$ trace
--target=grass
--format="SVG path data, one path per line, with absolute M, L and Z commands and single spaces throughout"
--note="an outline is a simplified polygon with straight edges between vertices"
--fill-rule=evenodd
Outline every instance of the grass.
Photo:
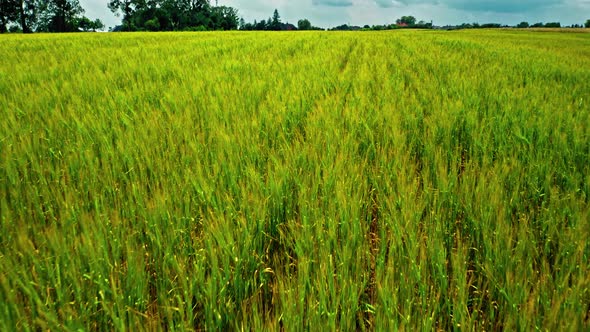
M 582 330 L 590 328 L 590 34 L 542 33 L 515 31 L 400 31 L 361 33 L 198 33 L 22 35 L 0 36 L 0 293 L 0 330 L 472 330 Z

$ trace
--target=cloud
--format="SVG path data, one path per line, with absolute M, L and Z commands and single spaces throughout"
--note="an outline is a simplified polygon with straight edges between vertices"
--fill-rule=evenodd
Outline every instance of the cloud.
M 353 2 L 350 0 L 312 0 L 312 4 L 318 6 L 318 5 L 337 7 L 348 7 L 353 5 Z
M 316 6 L 322 6 L 343 7 L 351 7 L 356 6 L 361 4 L 352 0 L 312 0 L 312 4 Z M 393 7 L 401 3 L 396 0 L 372 0 L 367 2 L 373 3 L 382 8 L 388 8 Z
M 538 10 L 550 6 L 562 4 L 564 1 L 556 0 L 501 0 L 497 1 L 483 0 L 469 1 L 471 0 L 449 0 L 443 2 L 452 8 L 468 11 L 484 11 L 502 13 L 517 13 Z
M 376 4 L 380 7 L 384 8 L 388 8 L 396 6 L 398 4 L 400 4 L 396 1 L 390 0 L 374 0 Z
M 445 7 L 464 11 L 477 12 L 515 13 L 535 11 L 552 6 L 564 4 L 566 2 L 586 2 L 589 0 L 505 0 L 396 0 L 394 1 L 407 6 L 422 4 L 426 4 L 439 5 Z M 379 3 L 388 1 L 386 0 L 374 0 Z

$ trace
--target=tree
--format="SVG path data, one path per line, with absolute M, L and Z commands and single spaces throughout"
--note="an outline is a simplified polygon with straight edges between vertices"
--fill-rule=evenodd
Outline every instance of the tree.
M 222 6 L 212 7 L 212 13 L 213 29 L 234 30 L 238 28 L 239 24 L 239 17 L 237 9 L 232 7 Z
M 92 30 L 94 31 L 98 30 L 103 31 L 105 28 L 105 24 L 99 19 L 95 19 L 92 26 Z
M 133 15 L 135 11 L 135 7 L 134 0 L 110 0 L 106 6 L 117 16 L 123 15 L 122 22 L 123 27 L 122 28 L 123 31 L 127 31 L 131 30 L 131 20 Z
M 312 30 L 312 26 L 309 20 L 305 19 L 302 19 L 298 21 L 298 25 L 297 26 L 299 30 Z
M 147 20 L 144 24 L 145 28 L 149 31 L 159 31 L 161 26 L 160 27 L 160 23 L 157 18 L 153 18 L 149 20 Z
M 38 6 L 37 0 L 19 0 L 18 3 L 18 19 L 23 33 L 29 33 L 33 32 L 33 29 L 36 23 L 37 18 L 36 14 L 36 10 Z
M 39 7 L 39 24 L 38 31 L 55 32 L 68 32 L 77 31 L 78 27 L 78 22 L 81 18 L 80 15 L 84 13 L 84 9 L 80 5 L 78 0 L 42 0 Z
M 224 6 L 211 6 L 209 0 L 109 0 L 108 5 L 109 9 L 118 16 L 123 15 L 122 30 L 124 31 L 147 30 L 151 31 L 206 30 L 230 30 L 237 29 L 240 25 L 238 13 L 236 8 Z
M 91 31 L 93 26 L 93 21 L 88 18 L 89 17 L 84 16 L 78 20 L 77 24 L 78 28 L 82 30 L 83 31 Z
M 275 9 L 271 20 L 269 26 L 269 30 L 272 30 L 277 31 L 281 29 L 281 23 L 280 16 L 277 9 Z
M 560 22 L 548 22 L 550 23 L 546 23 L 545 26 L 547 28 L 560 28 L 561 26 Z
M 267 26 L 267 24 L 265 20 L 260 20 L 262 21 L 256 22 L 254 24 L 254 30 L 266 30 Z
M 19 1 L 15 0 L 0 0 L 0 33 L 4 33 L 8 31 L 7 26 L 8 24 L 17 20 L 19 15 Z
M 590 19 L 588 19 L 585 23 L 585 25 L 584 23 L 585 28 L 590 28 Z
M 412 26 L 416 24 L 416 18 L 412 16 L 402 16 L 401 18 L 396 21 L 397 25 L 401 25 Z
M 93 21 L 84 15 L 83 17 L 79 18 L 76 23 L 77 29 L 87 32 L 90 31 L 103 30 L 105 26 L 101 20 L 97 19 Z
M 518 24 L 517 27 L 518 28 L 529 28 L 529 23 L 527 22 L 522 22 Z

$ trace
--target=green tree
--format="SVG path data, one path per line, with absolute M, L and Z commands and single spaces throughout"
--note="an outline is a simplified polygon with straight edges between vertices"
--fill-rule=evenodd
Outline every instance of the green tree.
M 412 16 L 403 16 L 395 22 L 399 25 L 403 25 L 412 26 L 416 24 L 416 18 Z
M 39 24 L 38 31 L 55 32 L 68 32 L 77 31 L 80 15 L 84 13 L 84 10 L 79 3 L 79 0 L 44 0 L 40 3 L 39 10 Z
M 590 28 L 590 19 L 588 19 L 585 23 L 584 25 L 586 28 Z
M 87 17 L 83 16 L 77 20 L 77 26 L 80 30 L 88 32 L 89 31 L 103 30 L 105 26 L 101 20 L 97 19 L 93 21 Z
M 261 20 L 260 22 L 254 22 L 254 30 L 266 30 L 267 28 L 267 24 L 265 20 Z
M 528 28 L 530 26 L 528 22 L 522 22 L 518 24 L 517 27 L 518 28 Z
M 7 25 L 17 20 L 19 15 L 19 1 L 15 0 L 0 0 L 0 33 L 4 33 L 8 31 L 7 29 Z
M 84 16 L 78 20 L 77 23 L 78 28 L 82 30 L 83 31 L 90 31 L 92 30 L 93 22 L 92 20 L 85 16 Z
M 99 30 L 102 31 L 105 29 L 105 24 L 99 19 L 95 19 L 93 22 L 92 30 L 95 31 Z
M 269 25 L 269 29 L 277 31 L 281 29 L 281 23 L 280 16 L 277 9 L 275 9 L 273 14 L 272 19 Z
M 545 24 L 545 27 L 550 28 L 560 28 L 561 26 L 560 22 L 550 22 Z
M 160 27 L 160 23 L 157 18 L 153 18 L 149 20 L 147 20 L 144 24 L 145 28 L 149 31 L 159 31 L 161 26 Z
M 123 31 L 127 31 L 132 30 L 131 25 L 132 27 L 131 21 L 133 16 L 135 12 L 135 0 L 110 0 L 107 5 L 107 6 L 117 17 L 121 15 L 123 16 L 122 19 Z
M 36 12 L 39 5 L 37 0 L 19 0 L 18 9 L 19 13 L 18 14 L 18 19 L 23 33 L 32 33 L 37 21 L 37 17 Z
M 312 30 L 312 25 L 308 19 L 302 19 L 298 21 L 298 29 L 301 30 Z
M 212 16 L 212 20 L 214 23 L 213 29 L 234 30 L 238 28 L 239 24 L 239 17 L 237 9 L 232 7 L 222 6 L 213 7 L 211 12 Z
M 123 31 L 144 30 L 162 30 L 166 31 L 175 30 L 215 30 L 219 29 L 228 30 L 237 29 L 239 25 L 239 18 L 237 9 L 225 6 L 211 6 L 209 0 L 109 0 L 108 8 L 118 16 L 123 15 Z

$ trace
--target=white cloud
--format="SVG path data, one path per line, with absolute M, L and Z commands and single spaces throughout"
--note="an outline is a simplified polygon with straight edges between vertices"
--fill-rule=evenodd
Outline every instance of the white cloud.
M 352 6 L 353 2 L 350 0 L 312 0 L 313 5 L 321 5 L 339 7 L 345 7 Z

